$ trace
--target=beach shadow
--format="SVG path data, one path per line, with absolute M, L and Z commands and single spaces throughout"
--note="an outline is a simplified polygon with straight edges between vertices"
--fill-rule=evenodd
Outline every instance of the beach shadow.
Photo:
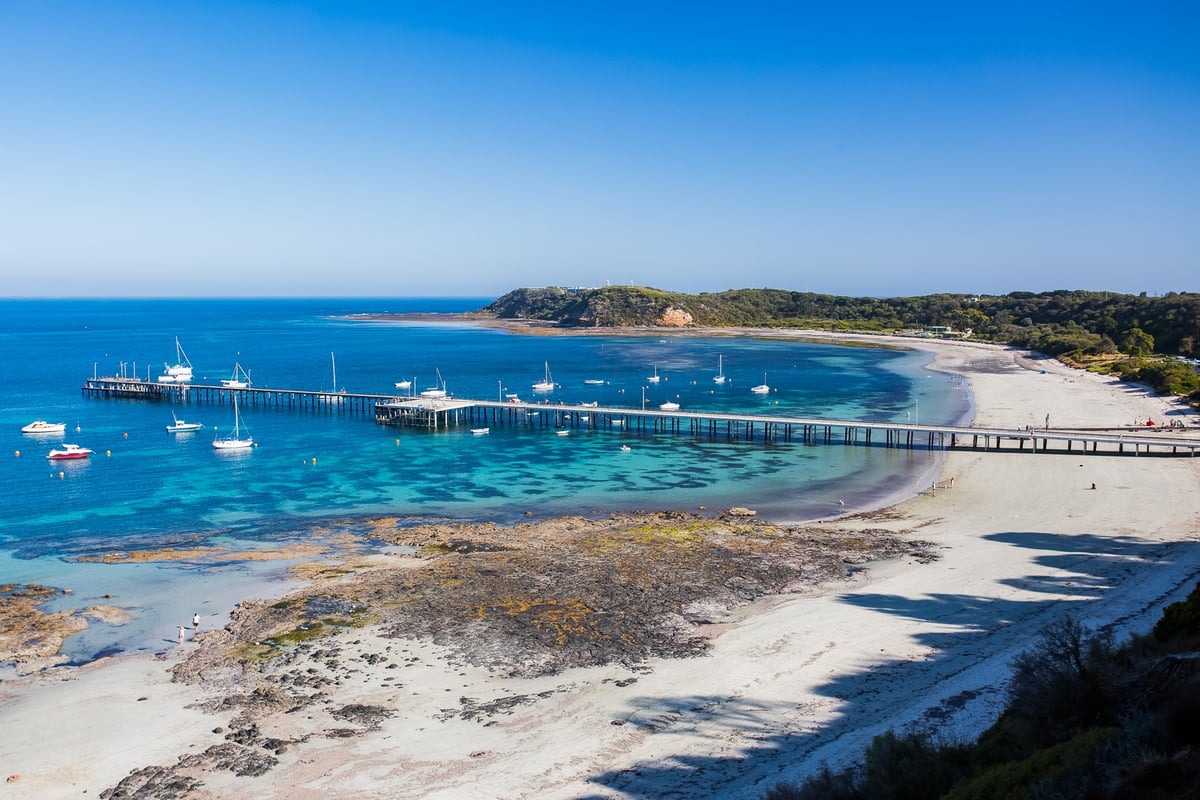
M 676 734 L 694 736 L 717 725 L 719 740 L 712 749 L 724 749 L 728 755 L 700 756 L 686 753 L 595 775 L 591 782 L 630 797 L 681 798 L 760 798 L 783 779 L 801 780 L 827 763 L 858 762 L 870 737 L 886 731 L 896 718 L 895 686 L 948 686 L 968 670 L 994 670 L 995 653 L 1010 657 L 1030 646 L 1043 627 L 1073 612 L 1086 620 L 1088 604 L 1121 587 L 1112 577 L 1114 560 L 1128 565 L 1129 572 L 1151 570 L 1169 564 L 1200 564 L 1200 542 L 1165 543 L 1135 538 L 1011 531 L 985 537 L 1015 547 L 1041 550 L 1034 562 L 1071 575 L 1028 575 L 1002 579 L 1000 584 L 1023 589 L 1035 596 L 1013 599 L 935 592 L 916 599 L 880 593 L 844 593 L 841 602 L 900 618 L 938 624 L 939 629 L 918 634 L 916 642 L 929 648 L 919 660 L 882 653 L 862 668 L 835 675 L 816 688 L 803 691 L 838 705 L 837 716 L 808 731 L 778 732 L 772 721 L 800 707 L 795 703 L 757 702 L 751 698 L 686 695 L 630 699 L 627 716 L 613 724 L 635 725 L 658 736 Z M 938 736 L 938 725 L 958 707 L 986 693 L 991 700 L 1003 700 L 1004 684 L 963 691 L 941 699 L 936 707 L 924 708 L 934 694 L 916 692 L 918 706 L 909 709 L 912 727 Z

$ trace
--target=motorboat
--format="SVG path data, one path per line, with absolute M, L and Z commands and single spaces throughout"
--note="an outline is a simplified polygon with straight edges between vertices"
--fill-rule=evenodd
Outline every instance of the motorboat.
M 248 431 L 241 425 L 237 402 L 237 397 L 235 393 L 233 397 L 234 419 L 234 427 L 231 435 L 223 437 L 218 436 L 213 439 L 213 447 L 218 450 L 235 450 L 246 449 L 254 446 L 254 442 Z
M 570 432 L 569 430 L 564 428 L 565 429 L 559 429 L 555 431 L 556 435 L 561 436 L 568 436 Z
M 95 452 L 90 449 L 82 447 L 76 444 L 69 444 L 65 443 L 59 448 L 55 448 L 50 450 L 46 458 L 50 460 L 71 460 L 84 459 Z
M 167 433 L 176 433 L 193 432 L 199 430 L 204 426 L 200 423 L 192 422 L 187 422 L 178 418 L 172 410 L 173 423 L 166 426 Z
M 20 432 L 30 434 L 40 434 L 65 433 L 65 423 L 51 423 L 44 420 L 36 420 L 31 423 L 22 427 Z
M 768 394 L 770 391 L 770 387 L 766 381 L 766 374 L 764 371 L 763 383 L 759 385 L 751 387 L 750 391 L 755 394 Z
M 723 372 L 723 355 L 719 355 L 719 366 L 717 375 L 713 376 L 713 383 L 722 384 L 726 382 L 726 378 Z
M 486 435 L 490 433 L 490 428 L 486 427 L 480 428 L 474 428 L 470 429 L 472 434 L 477 436 Z
M 547 362 L 545 362 L 544 377 L 542 381 L 537 382 L 532 385 L 532 390 L 536 392 L 546 392 L 553 391 L 555 388 Z
M 223 379 L 219 382 L 223 388 L 236 388 L 240 389 L 249 388 L 251 384 L 249 373 L 237 363 L 235 362 L 234 370 L 230 379 Z
M 627 445 L 621 445 L 620 449 L 624 452 L 629 452 L 631 449 L 631 447 Z
M 412 380 L 403 380 L 394 382 L 394 388 L 406 390 L 410 388 L 412 384 Z
M 604 385 L 605 381 L 601 379 L 586 379 L 582 382 L 586 385 Z
M 193 367 L 182 347 L 178 337 L 175 337 L 176 353 L 176 361 L 175 365 L 164 364 L 164 373 L 156 378 L 159 383 L 189 383 L 193 377 Z
M 680 409 L 680 404 L 676 402 L 672 401 L 668 401 L 659 405 L 659 409 L 665 411 L 672 411 Z

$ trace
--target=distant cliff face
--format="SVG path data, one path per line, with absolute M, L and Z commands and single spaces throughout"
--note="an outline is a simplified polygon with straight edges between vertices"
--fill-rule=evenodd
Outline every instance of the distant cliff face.
M 527 319 L 549 321 L 572 327 L 686 327 L 696 324 L 694 314 L 685 307 L 682 301 L 683 296 L 642 287 L 607 287 L 592 289 L 572 290 L 559 287 L 525 288 L 512 291 L 480 310 L 480 314 L 488 314 L 504 319 Z

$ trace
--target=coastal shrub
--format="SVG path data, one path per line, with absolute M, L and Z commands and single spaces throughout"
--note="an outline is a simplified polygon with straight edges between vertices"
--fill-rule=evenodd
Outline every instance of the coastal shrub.
M 1043 629 L 1035 646 L 1017 656 L 1013 663 L 1013 674 L 1009 688 L 1009 706 L 1013 713 L 1012 721 L 1025 740 L 1036 746 L 1044 747 L 1065 740 L 1081 729 L 1101 724 L 1108 718 L 1112 705 L 1109 695 L 1113 688 L 1111 639 L 1108 635 L 1091 631 L 1072 616 L 1067 616 Z
M 1089 791 L 1104 771 L 1103 764 L 1106 759 L 1100 757 L 1120 735 L 1120 728 L 1094 728 L 1083 731 L 1067 741 L 1035 752 L 1021 761 L 1008 762 L 990 767 L 977 776 L 959 783 L 948 792 L 926 795 L 947 800 L 1006 800 L 1025 797 L 1081 797 L 1098 796 Z
M 1139 380 L 1152 386 L 1159 394 L 1186 395 L 1200 388 L 1200 376 L 1192 365 L 1178 360 L 1158 360 L 1146 364 L 1138 370 Z
M 1161 617 L 1152 630 L 1152 635 L 1156 641 L 1166 644 L 1174 644 L 1183 649 L 1190 649 L 1200 643 L 1200 584 L 1197 585 L 1186 599 L 1166 606 Z

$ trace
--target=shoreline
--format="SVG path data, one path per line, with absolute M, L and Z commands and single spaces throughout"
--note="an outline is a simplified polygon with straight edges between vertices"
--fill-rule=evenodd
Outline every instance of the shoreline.
M 936 483 L 954 487 L 805 527 L 817 531 L 887 532 L 904 540 L 928 542 L 940 557 L 924 564 L 913 556 L 852 566 L 846 576 L 748 602 L 694 609 L 709 646 L 705 655 L 569 668 L 549 674 L 503 675 L 425 637 L 413 639 L 373 621 L 297 645 L 276 665 L 237 673 L 237 684 L 169 682 L 167 669 L 183 664 L 176 655 L 111 658 L 53 677 L 0 686 L 0 708 L 26 735 L 0 750 L 11 774 L 8 797 L 33 797 L 110 788 L 132 772 L 195 780 L 194 797 L 352 797 L 382 791 L 396 798 L 525 797 L 758 796 L 780 779 L 797 779 L 821 764 L 856 759 L 873 734 L 914 723 L 961 735 L 976 735 L 1000 707 L 1007 664 L 1045 622 L 1072 608 L 1089 624 L 1112 625 L 1117 633 L 1148 629 L 1166 602 L 1185 596 L 1200 575 L 1197 505 L 1200 465 L 1191 460 L 956 452 L 947 455 Z M 1053 362 L 1031 361 L 1000 345 L 929 341 L 935 364 L 969 380 L 978 424 L 1019 425 L 1048 413 L 1062 426 L 1164 415 L 1171 402 Z M 252 719 L 259 739 L 227 739 Z M 287 714 L 298 698 L 307 698 L 305 714 Z M 213 630 L 198 637 L 216 643 L 226 632 Z M 1138 503 L 1149 496 L 1174 502 Z

